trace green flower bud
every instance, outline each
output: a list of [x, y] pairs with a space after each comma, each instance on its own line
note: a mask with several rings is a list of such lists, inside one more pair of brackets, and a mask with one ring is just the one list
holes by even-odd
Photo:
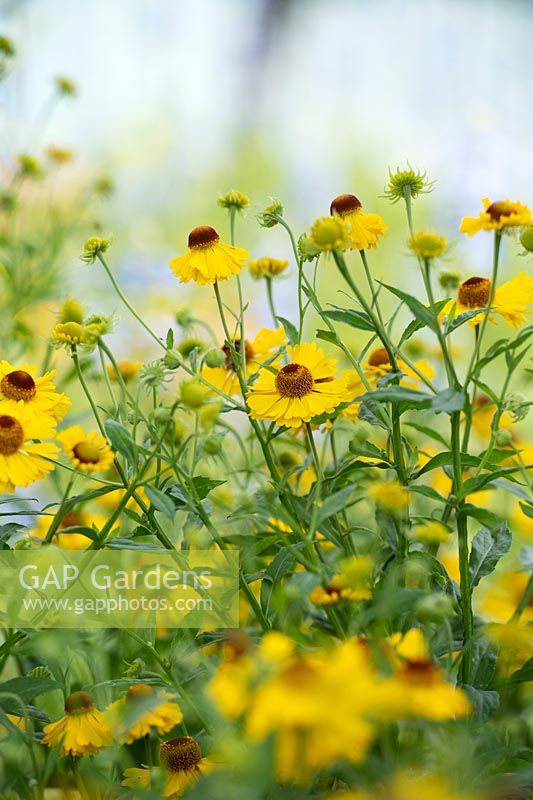
[[238, 190], [231, 190], [226, 193], [218, 197], [217, 203], [221, 207], [231, 210], [241, 211], [250, 204], [250, 198]]
[[523, 246], [527, 252], [533, 252], [533, 224], [524, 229], [520, 237], [520, 241]]
[[453, 617], [455, 613], [453, 599], [449, 596], [442, 593], [432, 593], [418, 600], [415, 609], [416, 618], [422, 622], [429, 622], [440, 623], [447, 619]]
[[140, 676], [143, 672], [145, 668], [145, 662], [140, 658], [136, 658], [129, 666], [124, 675], [129, 678], [136, 678]]
[[212, 348], [208, 350], [204, 357], [204, 361], [205, 365], [211, 368], [221, 367], [226, 361], [226, 355], [222, 349], [216, 348]]
[[407, 168], [403, 169], [398, 168], [394, 174], [389, 168], [389, 181], [385, 189], [385, 196], [393, 203], [403, 200], [410, 195], [411, 199], [415, 199], [421, 194], [431, 192], [435, 183], [428, 181], [426, 171], [416, 171], [408, 164]]
[[460, 275], [456, 272], [452, 271], [444, 271], [439, 274], [439, 283], [442, 289], [447, 292], [451, 292], [457, 289], [461, 281]]
[[205, 403], [209, 394], [209, 390], [197, 379], [192, 379], [182, 383], [180, 387], [180, 397], [182, 404], [191, 409], [200, 409]]
[[511, 431], [506, 429], [499, 429], [495, 435], [495, 442], [498, 447], [504, 447], [513, 443], [513, 436]]
[[193, 337], [189, 337], [191, 338], [186, 339], [179, 343], [177, 349], [180, 354], [184, 356], [189, 356], [194, 349], [198, 349], [201, 353], [205, 349], [206, 343], [200, 339]]
[[86, 240], [82, 254], [79, 258], [87, 263], [94, 263], [99, 254], [105, 253], [111, 245], [112, 239], [97, 236], [93, 236]]
[[260, 226], [269, 228], [273, 227], [279, 223], [279, 218], [283, 216], [284, 210], [283, 206], [279, 200], [275, 198], [271, 198], [271, 203], [257, 216]]
[[203, 442], [203, 446], [204, 452], [208, 455], [218, 455], [222, 451], [223, 445], [224, 435], [214, 433], [209, 435], [205, 438]]
[[176, 370], [181, 366], [182, 362], [180, 355], [177, 350], [172, 350], [167, 352], [163, 358], [164, 365], [170, 370]]

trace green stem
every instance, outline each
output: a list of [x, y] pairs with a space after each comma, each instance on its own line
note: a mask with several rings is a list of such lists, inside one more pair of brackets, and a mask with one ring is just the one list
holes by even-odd
[[266, 283], [268, 304], [273, 320], [275, 326], [279, 325], [275, 309], [273, 297], [273, 293], [272, 280], [269, 276], [265, 278]]

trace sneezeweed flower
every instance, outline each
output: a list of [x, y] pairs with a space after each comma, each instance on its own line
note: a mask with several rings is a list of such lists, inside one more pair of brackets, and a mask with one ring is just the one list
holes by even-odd
[[485, 631], [489, 640], [496, 643], [499, 647], [499, 654], [497, 663], [498, 673], [508, 675], [517, 670], [530, 658], [533, 647], [533, 626], [520, 620], [512, 620], [502, 624], [493, 623], [486, 626]]
[[200, 745], [194, 738], [187, 736], [173, 739], [162, 743], [159, 754], [160, 769], [152, 769], [148, 767], [125, 769], [122, 785], [133, 789], [137, 788], [150, 789], [154, 778], [154, 784], [162, 774], [164, 780], [163, 797], [180, 797], [190, 785], [196, 781], [201, 775], [209, 773], [215, 766], [211, 759], [202, 757]]
[[71, 401], [65, 394], [56, 392], [53, 380], [57, 373], [54, 369], [41, 376], [37, 376], [35, 367], [24, 364], [19, 368], [4, 360], [0, 364], [0, 409], [4, 413], [8, 413], [7, 409], [14, 404], [21, 403], [36, 415], [44, 414], [50, 415], [57, 421], [63, 420], [71, 405]]
[[415, 199], [421, 194], [430, 193], [434, 186], [434, 182], [429, 182], [425, 171], [416, 171], [408, 164], [407, 168], [403, 169], [398, 168], [393, 174], [389, 168], [389, 180], [385, 190], [385, 195], [392, 203], [396, 203], [401, 200], [405, 200], [406, 196]]
[[54, 146], [50, 146], [46, 148], [46, 154], [50, 160], [54, 163], [58, 165], [63, 165], [68, 163], [73, 160], [74, 156], [73, 151], [65, 148], [61, 148]]
[[333, 218], [342, 219], [347, 228], [350, 243], [348, 249], [363, 250], [377, 248], [379, 237], [387, 233], [388, 227], [380, 215], [363, 211], [362, 203], [355, 195], [344, 194], [337, 197], [331, 202], [330, 211]]
[[279, 218], [282, 218], [284, 213], [284, 208], [281, 202], [276, 198], [271, 198], [271, 203], [257, 216], [259, 223], [262, 227], [270, 228], [273, 227], [279, 223]]
[[445, 237], [435, 232], [425, 231], [418, 231], [411, 236], [408, 242], [409, 249], [417, 256], [423, 259], [431, 259], [440, 257], [445, 254], [448, 248], [448, 243]]
[[274, 371], [268, 368], [261, 369], [257, 380], [248, 393], [247, 400], [250, 410], [250, 416], [255, 419], [269, 419], [281, 426], [298, 427], [304, 422], [308, 422], [315, 416], [333, 412], [338, 405], [352, 398], [347, 390], [347, 380], [345, 376], [336, 377], [336, 360], [330, 358], [314, 343], [303, 343], [287, 348], [290, 363]]
[[85, 332], [83, 326], [77, 322], [71, 321], [69, 322], [56, 324], [51, 333], [51, 341], [56, 347], [67, 346], [77, 346], [84, 343]]
[[492, 202], [487, 198], [483, 198], [482, 202], [484, 209], [477, 217], [464, 217], [461, 222], [459, 230], [469, 236], [474, 235], [482, 230], [491, 231], [506, 232], [510, 229], [530, 225], [532, 221], [531, 210], [526, 206], [516, 201], [507, 200]]
[[438, 775], [405, 773], [400, 772], [383, 784], [373, 786], [371, 790], [366, 790], [343, 793], [334, 793], [328, 796], [328, 800], [487, 800], [487, 796], [479, 793], [456, 791], [449, 779]]
[[523, 230], [520, 236], [520, 241], [527, 254], [533, 252], [533, 225], [529, 225], [528, 227]]
[[0, 403], [0, 492], [13, 493], [15, 487], [24, 487], [41, 479], [56, 467], [52, 459], [56, 459], [59, 451], [55, 444], [43, 441], [52, 437], [55, 433], [56, 421], [51, 415], [42, 414], [36, 417], [33, 411], [22, 403], [10, 403], [7, 409], [8, 413], [4, 413]]
[[[74, 529], [78, 528], [94, 528], [101, 530], [104, 526], [107, 519], [104, 515], [88, 512], [84, 508], [65, 514], [51, 542], [66, 550], [85, 550], [94, 541], [88, 536]], [[28, 532], [29, 537], [40, 542], [45, 538], [54, 520], [53, 516], [41, 515], [37, 517], [35, 527]], [[118, 521], [114, 527], [118, 527]]]
[[371, 586], [374, 567], [373, 560], [368, 556], [362, 555], [350, 557], [343, 562], [340, 572], [331, 579], [326, 585], [317, 587], [311, 592], [310, 597], [311, 602], [323, 605], [335, 604], [342, 600], [355, 602], [369, 600], [372, 596]]
[[309, 237], [306, 237], [299, 242], [299, 246], [303, 253], [313, 258], [321, 252], [329, 252], [333, 250], [347, 250], [350, 244], [348, 227], [341, 217], [322, 217], [315, 220], [311, 227]]
[[133, 360], [129, 360], [120, 360], [116, 362], [116, 370], [115, 365], [111, 364], [108, 365], [107, 369], [109, 377], [114, 381], [118, 381], [117, 370], [124, 383], [133, 380], [137, 375], [141, 367], [141, 362]]
[[397, 513], [409, 507], [409, 493], [406, 488], [396, 481], [392, 480], [387, 482], [378, 482], [371, 484], [368, 488], [368, 494], [376, 503], [381, 508], [391, 513]]
[[212, 284], [239, 274], [248, 255], [245, 249], [221, 243], [220, 238], [216, 230], [209, 226], [198, 226], [191, 231], [188, 238], [188, 244], [189, 252], [170, 261], [170, 267], [175, 276], [179, 278], [181, 282], [188, 282], [193, 281], [200, 285]]
[[45, 173], [38, 159], [28, 154], [22, 153], [17, 156], [18, 168], [19, 174], [24, 177], [39, 178]]
[[[531, 311], [527, 308], [533, 301], [533, 278], [523, 271], [509, 281], [495, 288], [490, 311], [489, 319], [493, 321], [493, 314], [499, 315], [507, 324], [516, 329], [520, 328], [527, 320], [527, 316]], [[450, 301], [443, 307], [439, 315], [441, 321], [448, 316], [455, 304], [455, 316], [468, 311], [479, 309], [480, 313], [469, 320], [469, 324], [474, 327], [482, 322], [484, 311], [490, 301], [491, 283], [490, 278], [482, 277], [471, 277], [460, 284], [456, 301]]]
[[[518, 572], [512, 569], [499, 570], [486, 588], [480, 603], [480, 607], [483, 615], [493, 622], [506, 623], [511, 619], [523, 597], [528, 583], [528, 576], [526, 572]], [[522, 613], [521, 618], [523, 622], [533, 622], [533, 605], [530, 601]]]
[[75, 425], [58, 433], [56, 438], [60, 442], [75, 468], [83, 472], [105, 471], [112, 465], [114, 456], [113, 452], [104, 437], [95, 431], [87, 433], [81, 426]]
[[129, 744], [147, 735], [153, 730], [162, 735], [170, 731], [183, 720], [183, 713], [171, 694], [164, 692], [156, 692], [150, 685], [143, 683], [136, 683], [129, 687], [127, 693], [109, 705], [104, 713], [107, 721], [117, 740]]
[[[392, 368], [386, 348], [380, 347], [371, 351], [366, 362], [363, 362], [362, 366], [369, 383], [376, 385], [380, 379], [390, 373]], [[399, 357], [397, 363], [398, 370], [404, 373], [404, 377], [400, 380], [400, 384], [409, 388], [418, 388], [421, 380], [418, 374]], [[424, 359], [418, 359], [414, 363], [419, 373], [429, 380], [432, 380], [435, 376], [435, 370], [428, 360]]]
[[77, 95], [77, 88], [74, 82], [70, 79], [66, 77], [62, 76], [57, 76], [54, 80], [55, 85], [59, 93], [64, 96], [69, 96], [71, 97]]
[[112, 332], [114, 327], [114, 321], [113, 317], [100, 314], [93, 314], [85, 320], [84, 326], [85, 332], [85, 341], [88, 343], [95, 342], [102, 336]]
[[63, 324], [74, 322], [82, 326], [85, 314], [85, 307], [78, 301], [72, 298], [67, 298], [62, 304], [59, 313], [59, 322]]
[[263, 278], [271, 279], [277, 277], [287, 268], [289, 261], [287, 260], [268, 257], [263, 257], [257, 260], [250, 260], [248, 263], [248, 269], [251, 275], [255, 280], [259, 280]]
[[437, 520], [426, 520], [428, 521], [415, 526], [413, 530], [414, 539], [425, 544], [440, 544], [448, 541], [450, 537], [450, 531], [443, 523]]
[[250, 204], [250, 198], [238, 190], [231, 190], [226, 193], [218, 197], [217, 204], [221, 207], [231, 211], [231, 210], [240, 212]]
[[81, 691], [71, 694], [67, 699], [65, 705], [65, 716], [60, 719], [45, 726], [42, 742], [51, 747], [61, 744], [61, 755], [66, 756], [70, 755], [74, 757], [94, 754], [99, 750], [111, 744], [111, 732], [103, 714], [97, 708], [94, 700], [90, 694]]
[[[278, 350], [286, 344], [286, 337], [283, 327], [281, 326], [274, 330], [262, 328], [252, 340], [245, 339], [244, 346], [245, 362], [248, 374], [254, 372]], [[224, 356], [224, 362], [222, 366], [216, 367], [203, 366], [202, 375], [210, 384], [228, 394], [234, 394], [239, 392], [240, 386], [236, 372], [232, 353], [227, 343], [222, 349]], [[233, 344], [239, 358], [241, 353], [241, 339], [234, 339]]]
[[93, 236], [85, 241], [82, 254], [81, 254], [80, 259], [87, 263], [94, 263], [99, 255], [105, 253], [111, 245], [112, 241], [110, 237]]

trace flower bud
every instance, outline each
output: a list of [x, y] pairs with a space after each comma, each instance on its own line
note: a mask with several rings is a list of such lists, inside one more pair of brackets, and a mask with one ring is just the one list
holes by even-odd
[[198, 379], [192, 379], [182, 383], [180, 387], [180, 397], [182, 404], [191, 409], [197, 409], [202, 407], [205, 403], [209, 394], [209, 390]]
[[83, 306], [77, 300], [69, 298], [64, 301], [59, 312], [59, 319], [61, 323], [75, 322], [81, 325], [83, 322], [85, 310]]
[[389, 169], [389, 181], [385, 190], [385, 195], [393, 204], [401, 200], [405, 200], [406, 196], [415, 199], [421, 194], [431, 192], [435, 183], [428, 181], [426, 171], [415, 171], [409, 164], [407, 168], [402, 170], [399, 167], [394, 174]]
[[54, 80], [55, 85], [59, 93], [64, 96], [68, 96], [72, 97], [77, 94], [77, 89], [75, 83], [70, 79], [66, 77], [62, 76], [57, 76]]
[[136, 678], [140, 676], [143, 672], [145, 668], [145, 662], [140, 658], [136, 658], [129, 666], [125, 673], [125, 677], [132, 678]]
[[250, 204], [250, 198], [238, 190], [231, 190], [226, 193], [218, 197], [217, 204], [221, 207], [231, 210], [241, 211]]
[[203, 446], [204, 452], [208, 455], [218, 455], [222, 451], [223, 443], [224, 436], [219, 434], [214, 433], [207, 436], [203, 441]]
[[457, 272], [451, 271], [444, 271], [439, 274], [439, 283], [442, 289], [447, 292], [451, 292], [456, 290], [459, 286], [460, 282], [460, 276]]
[[520, 237], [520, 241], [523, 246], [527, 252], [533, 252], [533, 224], [524, 229]]
[[185, 339], [179, 343], [177, 349], [180, 354], [184, 356], [188, 357], [195, 348], [201, 352], [206, 348], [206, 343], [200, 339], [193, 337]]
[[169, 350], [162, 359], [166, 368], [170, 370], [175, 370], [179, 368], [182, 364], [182, 360], [178, 351], [176, 350]]
[[204, 361], [205, 365], [211, 368], [221, 367], [225, 362], [226, 358], [226, 355], [222, 349], [216, 348], [212, 348], [207, 351], [204, 357]]
[[514, 422], [519, 422], [525, 420], [528, 415], [530, 406], [523, 395], [519, 393], [516, 393], [509, 396], [506, 400], [505, 406], [511, 417]]
[[271, 198], [271, 203], [258, 215], [258, 219], [260, 226], [270, 228], [278, 224], [279, 220], [278, 218], [283, 216], [284, 210], [283, 206], [279, 200], [275, 198]]
[[93, 236], [86, 240], [83, 252], [80, 258], [87, 263], [94, 263], [99, 254], [105, 253], [109, 248], [111, 244], [111, 238], [106, 238], [97, 236]]
[[421, 598], [417, 603], [415, 609], [416, 618], [422, 622], [429, 622], [440, 623], [454, 616], [455, 613], [453, 599], [447, 595], [435, 592]]
[[513, 440], [513, 436], [511, 431], [507, 429], [500, 429], [496, 431], [495, 438], [495, 442], [498, 447], [504, 447], [512, 444]]
[[417, 256], [423, 259], [433, 259], [441, 256], [447, 251], [447, 241], [445, 237], [435, 232], [419, 231], [411, 236], [408, 242], [409, 249]]

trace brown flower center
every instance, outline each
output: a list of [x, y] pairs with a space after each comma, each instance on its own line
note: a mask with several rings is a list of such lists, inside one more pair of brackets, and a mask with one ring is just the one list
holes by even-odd
[[491, 288], [491, 282], [488, 278], [482, 277], [472, 277], [462, 283], [459, 288], [458, 295], [458, 299], [461, 304], [471, 309], [486, 307], [489, 300]]
[[19, 421], [13, 417], [8, 415], [0, 415], [0, 454], [5, 455], [9, 455], [13, 454], [19, 450], [24, 441], [24, 434], [23, 429]]
[[134, 684], [135, 685], [130, 686], [127, 692], [127, 700], [133, 700], [148, 696], [152, 696], [155, 694], [154, 689], [149, 685], [144, 683]]
[[91, 695], [86, 692], [80, 691], [72, 694], [68, 697], [65, 703], [65, 712], [68, 714], [82, 713], [94, 707], [95, 703]]
[[208, 247], [219, 241], [219, 236], [216, 230], [209, 226], [200, 226], [193, 229], [190, 233], [188, 239], [188, 247], [191, 249]]
[[362, 204], [356, 196], [351, 194], [343, 194], [338, 196], [331, 202], [330, 209], [330, 215], [338, 214], [341, 217], [358, 210], [362, 208]]
[[403, 671], [403, 677], [411, 684], [417, 686], [429, 686], [433, 684], [437, 681], [439, 674], [438, 668], [432, 662], [424, 660], [410, 660], [405, 664]]
[[27, 401], [31, 400], [36, 395], [36, 388], [34, 380], [30, 374], [22, 370], [16, 370], [6, 374], [0, 383], [0, 391], [6, 398], [18, 401], [22, 400]]
[[294, 398], [301, 398], [308, 394], [312, 391], [314, 383], [313, 376], [308, 368], [298, 363], [291, 363], [281, 368], [276, 375], [275, 382], [277, 390], [283, 397]]
[[488, 213], [493, 221], [498, 222], [502, 216], [508, 216], [514, 212], [513, 206], [510, 202], [504, 201], [498, 201], [493, 203], [486, 209], [486, 213]]
[[179, 737], [165, 742], [161, 745], [160, 752], [160, 763], [171, 772], [190, 771], [197, 768], [202, 758], [201, 750], [196, 740], [189, 736], [184, 737]]
[[390, 366], [390, 362], [388, 354], [385, 348], [378, 348], [373, 350], [370, 354], [368, 361], [369, 365], [374, 367], [385, 366], [385, 365]]
[[[229, 345], [225, 344], [222, 349], [225, 355], [225, 360], [224, 365], [227, 370], [235, 370], [232, 353]], [[245, 339], [244, 345], [245, 355], [245, 362], [248, 363], [254, 357], [254, 351], [252, 346], [249, 341]], [[237, 353], [241, 354], [241, 340], [238, 339], [233, 340], [233, 345]]]
[[78, 512], [73, 511], [68, 513], [64, 516], [60, 526], [61, 528], [78, 527], [83, 524], [83, 520]]
[[97, 445], [88, 441], [83, 441], [73, 446], [73, 452], [76, 458], [82, 463], [98, 463], [100, 459], [100, 452]]

